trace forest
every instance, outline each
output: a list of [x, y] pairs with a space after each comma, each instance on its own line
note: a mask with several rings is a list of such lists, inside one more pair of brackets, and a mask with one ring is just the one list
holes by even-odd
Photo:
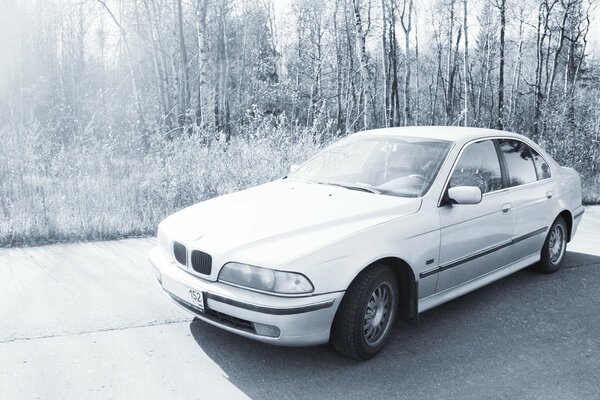
[[576, 168], [583, 177], [585, 203], [600, 203], [600, 41], [599, 0], [41, 0], [3, 0], [0, 9], [0, 246], [30, 245], [64, 241], [95, 240], [151, 235], [163, 217], [190, 204], [284, 176], [292, 164], [301, 162], [335, 139], [361, 130], [386, 127], [422, 125], [476, 126], [519, 132], [539, 142], [560, 164]]

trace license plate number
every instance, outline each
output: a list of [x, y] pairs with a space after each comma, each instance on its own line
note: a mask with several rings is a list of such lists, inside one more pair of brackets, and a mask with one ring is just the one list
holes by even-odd
[[188, 297], [191, 304], [198, 308], [202, 310], [204, 310], [204, 301], [203, 294], [202, 292], [191, 289], [188, 290], [189, 297]]

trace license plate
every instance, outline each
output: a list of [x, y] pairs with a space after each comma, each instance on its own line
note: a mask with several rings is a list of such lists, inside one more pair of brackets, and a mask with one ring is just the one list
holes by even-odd
[[162, 285], [164, 290], [171, 295], [177, 298], [195, 308], [199, 311], [205, 311], [204, 299], [204, 295], [202, 291], [194, 289], [188, 286], [170, 278], [166, 276], [163, 276]]
[[190, 303], [196, 307], [203, 311], [204, 309], [204, 302], [203, 293], [192, 289], [188, 289], [188, 298]]

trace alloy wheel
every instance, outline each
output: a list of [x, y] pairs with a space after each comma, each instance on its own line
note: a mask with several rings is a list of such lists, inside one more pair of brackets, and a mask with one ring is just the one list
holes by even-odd
[[385, 337], [391, 325], [392, 320], [391, 316], [393, 305], [393, 291], [391, 285], [387, 282], [381, 282], [373, 291], [367, 303], [364, 315], [363, 324], [363, 333], [366, 343], [370, 346], [377, 346]]
[[564, 227], [560, 224], [556, 224], [552, 230], [550, 234], [549, 244], [548, 248], [550, 261], [554, 264], [558, 264], [561, 260], [564, 254], [565, 249], [566, 245]]

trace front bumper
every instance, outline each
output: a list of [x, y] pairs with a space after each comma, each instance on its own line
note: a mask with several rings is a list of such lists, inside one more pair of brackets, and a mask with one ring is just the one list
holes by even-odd
[[[282, 297], [258, 293], [217, 282], [205, 280], [190, 274], [179, 267], [156, 246], [149, 253], [150, 264], [163, 292], [181, 307], [201, 320], [231, 332], [266, 343], [290, 346], [305, 346], [328, 343], [332, 322], [344, 292], [338, 292], [302, 297]], [[204, 293], [204, 312], [189, 302], [186, 295], [189, 289]], [[275, 337], [259, 333], [262, 329], [256, 329], [257, 324], [278, 328], [279, 333]]]

